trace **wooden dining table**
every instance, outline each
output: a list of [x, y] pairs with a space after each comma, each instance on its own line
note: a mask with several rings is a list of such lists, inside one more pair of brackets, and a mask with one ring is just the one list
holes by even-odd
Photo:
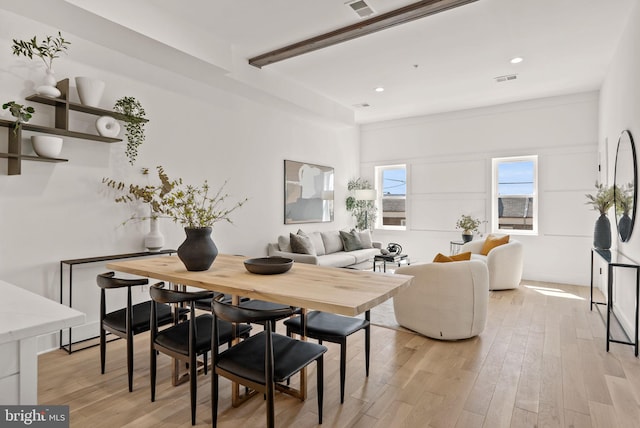
[[[190, 286], [230, 294], [233, 298], [233, 303], [238, 304], [240, 296], [303, 308], [303, 315], [308, 310], [317, 310], [350, 316], [366, 313], [371, 309], [389, 299], [410, 283], [412, 276], [396, 274], [327, 267], [295, 262], [290, 270], [282, 274], [268, 275], [253, 274], [246, 270], [243, 263], [248, 257], [223, 254], [219, 254], [210, 268], [205, 271], [187, 271], [184, 265], [177, 256], [173, 256], [112, 262], [106, 265], [108, 269], [169, 282], [177, 285]], [[306, 399], [306, 373], [302, 371], [300, 381], [299, 398]], [[235, 406], [241, 400], [237, 395], [237, 389], [234, 385], [233, 401]]]

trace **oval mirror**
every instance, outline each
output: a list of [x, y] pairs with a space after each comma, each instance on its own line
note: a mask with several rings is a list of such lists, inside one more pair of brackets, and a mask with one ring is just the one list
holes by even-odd
[[617, 227], [619, 239], [623, 242], [629, 241], [634, 225], [636, 211], [637, 191], [636, 181], [637, 173], [637, 167], [635, 146], [631, 134], [628, 130], [624, 130], [619, 137], [615, 163], [614, 182], [614, 203]]

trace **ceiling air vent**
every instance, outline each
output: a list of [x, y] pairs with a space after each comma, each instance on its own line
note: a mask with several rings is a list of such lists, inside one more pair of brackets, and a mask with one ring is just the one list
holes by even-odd
[[370, 107], [370, 104], [364, 102], [362, 103], [354, 104], [353, 107], [358, 108], [363, 108]]
[[501, 83], [499, 82], [504, 82], [513, 80], [517, 79], [517, 74], [509, 74], [511, 75], [507, 75], [499, 76], [494, 78], [496, 82]]
[[344, 3], [348, 6], [361, 18], [367, 17], [375, 13], [373, 9], [363, 0], [355, 0]]

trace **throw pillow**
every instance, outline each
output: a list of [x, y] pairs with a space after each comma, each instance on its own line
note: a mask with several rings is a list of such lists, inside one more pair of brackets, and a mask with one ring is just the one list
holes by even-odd
[[289, 237], [284, 235], [280, 235], [278, 238], [278, 246], [280, 250], [280, 251], [287, 252], [292, 252]]
[[433, 261], [434, 263], [445, 262], [466, 261], [471, 259], [471, 252], [463, 252], [465, 253], [460, 253], [455, 255], [449, 256], [444, 255], [440, 253], [438, 253], [435, 257]]
[[373, 248], [373, 243], [370, 231], [371, 230], [367, 229], [359, 232], [356, 232], [358, 235], [362, 244], [362, 248]]
[[338, 231], [329, 231], [325, 232], [321, 232], [322, 239], [324, 244], [325, 252], [327, 254], [331, 254], [336, 252], [343, 251], [344, 248], [342, 240]]
[[358, 250], [363, 248], [358, 232], [354, 231], [348, 232], [343, 231], [339, 231], [340, 235], [345, 251], [351, 251]]
[[302, 254], [316, 255], [315, 249], [309, 237], [304, 235], [299, 235], [290, 233], [290, 240], [292, 252]]
[[501, 237], [494, 236], [492, 235], [488, 235], [481, 250], [481, 254], [486, 256], [492, 249], [498, 246], [508, 243], [510, 237], [509, 235], [505, 235]]

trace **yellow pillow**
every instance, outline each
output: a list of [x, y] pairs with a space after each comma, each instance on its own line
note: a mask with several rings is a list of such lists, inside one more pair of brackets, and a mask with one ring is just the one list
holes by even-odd
[[470, 260], [471, 256], [471, 252], [464, 252], [466, 253], [461, 253], [451, 256], [447, 256], [440, 253], [437, 254], [434, 259], [433, 262], [437, 263], [444, 262], [448, 262], [463, 261]]
[[481, 254], [486, 256], [492, 249], [498, 246], [508, 243], [511, 236], [507, 235], [500, 237], [495, 237], [492, 235], [488, 235], [481, 250]]

